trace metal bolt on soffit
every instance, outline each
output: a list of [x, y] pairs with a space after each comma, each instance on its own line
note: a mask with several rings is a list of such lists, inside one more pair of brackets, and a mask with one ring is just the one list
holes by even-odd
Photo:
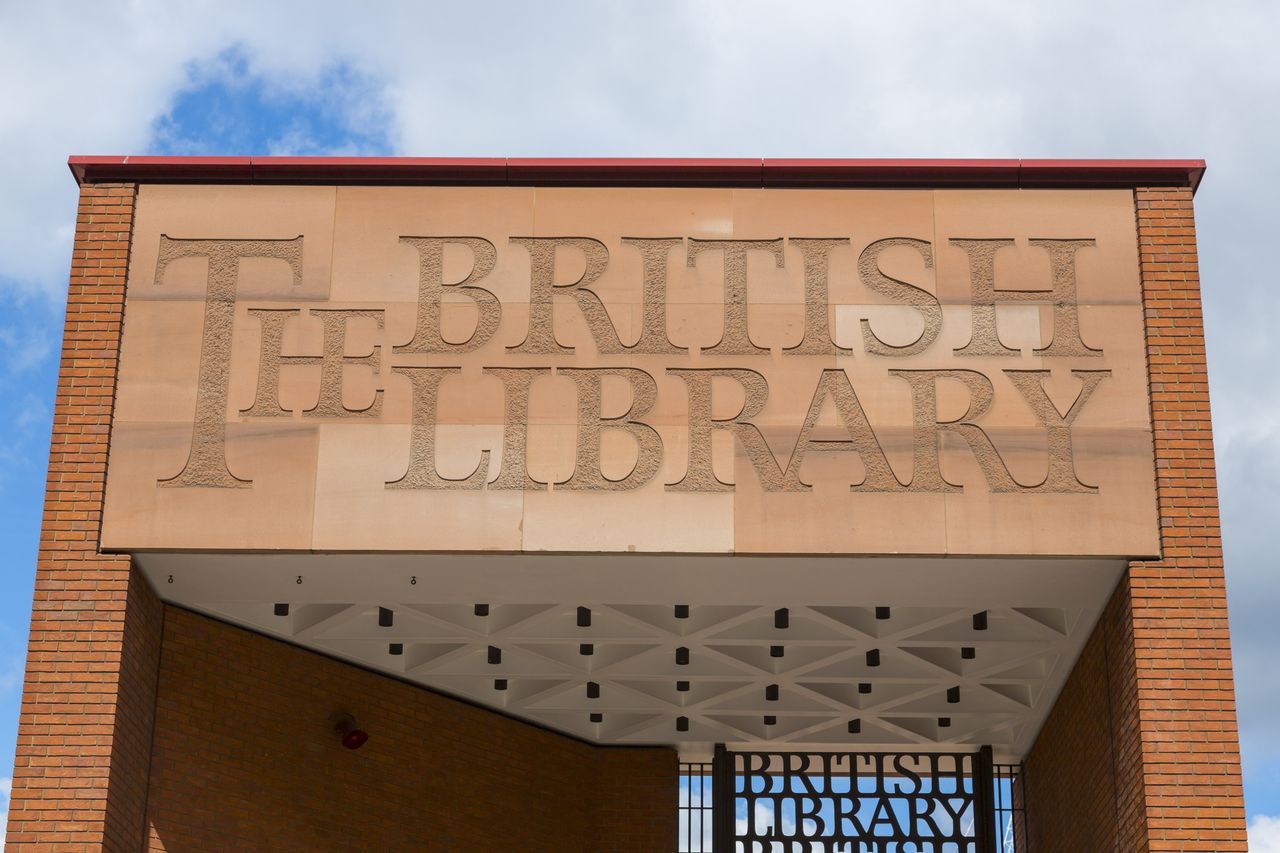
[[392, 157], [271, 157], [71, 156], [67, 162], [78, 184], [126, 181], [158, 183], [512, 185], [677, 186], [796, 188], [920, 187], [939, 188], [1117, 188], [1144, 186], [1198, 187], [1206, 168], [1205, 160], [1035, 159], [860, 159], [656, 158], [430, 158]]

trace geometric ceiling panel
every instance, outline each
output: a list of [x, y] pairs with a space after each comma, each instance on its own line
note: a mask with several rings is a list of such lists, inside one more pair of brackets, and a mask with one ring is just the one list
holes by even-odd
[[848, 638], [851, 634], [847, 627], [834, 625], [825, 619], [816, 619], [806, 615], [807, 608], [777, 608], [767, 607], [753, 610], [745, 617], [734, 618], [732, 626], [711, 632], [710, 637], [714, 640], [743, 640], [755, 642], [772, 640], [780, 643], [793, 642], [825, 642], [840, 641]]
[[883, 681], [869, 682], [837, 681], [817, 682], [802, 680], [797, 684], [804, 689], [828, 698], [847, 708], [864, 712], [868, 712], [881, 707], [892, 707], [908, 697], [919, 694], [922, 690], [922, 684], [931, 684], [931, 682], [888, 683]]
[[735, 645], [728, 645], [718, 642], [707, 645], [710, 650], [745, 664], [754, 669], [773, 674], [789, 672], [802, 668], [809, 671], [815, 664], [848, 653], [848, 645], [812, 645], [796, 643], [775, 643], [764, 645], [758, 642], [741, 641]]
[[[575, 557], [551, 556], [517, 566], [453, 555], [435, 565], [428, 556], [346, 555], [360, 567], [356, 573], [337, 555], [243, 555], [139, 554], [134, 557], [166, 601], [596, 743], [677, 745], [688, 756], [702, 755], [714, 743], [774, 749], [869, 748], [971, 749], [989, 743], [1003, 759], [1018, 759], [1027, 751], [1124, 565], [1116, 561], [1042, 561], [1033, 572], [1015, 562], [867, 557], [853, 575], [847, 561], [732, 558], [724, 564], [704, 558], [608, 557], [588, 564]], [[534, 570], [542, 572], [540, 584], [526, 582]], [[920, 584], [932, 564], [937, 578]]]
[[637, 621], [654, 627], [666, 634], [681, 636], [704, 632], [716, 625], [722, 624], [753, 609], [746, 606], [706, 605], [699, 607], [696, 613], [691, 610], [680, 616], [675, 615], [675, 607], [664, 604], [660, 605], [638, 604], [630, 605], [620, 604], [615, 606], [617, 611], [628, 616]]
[[408, 604], [409, 608], [428, 616], [447, 626], [442, 630], [453, 631], [459, 628], [476, 634], [483, 635], [493, 632], [500, 632], [516, 624], [532, 618], [548, 609], [550, 605], [512, 604], [499, 607], [490, 606], [484, 616], [477, 614], [475, 604], [443, 605], [420, 605]]
[[643, 644], [595, 641], [589, 644], [591, 654], [583, 654], [585, 650], [582, 643], [524, 642], [521, 647], [561, 663], [570, 668], [583, 673], [590, 673], [606, 670], [640, 654], [656, 649], [654, 644]]
[[835, 607], [814, 607], [817, 613], [855, 629], [870, 637], [878, 637], [907, 630], [914, 630], [925, 624], [953, 616], [955, 612], [949, 608], [915, 608]]

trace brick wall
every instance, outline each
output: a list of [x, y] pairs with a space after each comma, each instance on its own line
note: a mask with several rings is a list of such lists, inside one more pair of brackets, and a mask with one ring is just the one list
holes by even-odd
[[1145, 849], [1145, 813], [1141, 806], [1140, 770], [1129, 763], [1140, 754], [1128, 584], [1124, 579], [1112, 595], [1024, 764], [1027, 823], [1019, 838], [1019, 851], [1032, 850], [1039, 853]]
[[79, 204], [53, 430], [7, 837], [6, 850], [138, 850], [143, 837], [146, 778], [161, 607], [125, 557], [100, 555], [97, 546], [135, 194], [134, 185], [85, 186]]
[[1129, 572], [1142, 753], [1140, 766], [1146, 782], [1145, 799], [1151, 851], [1222, 851], [1247, 849], [1208, 388], [1191, 191], [1166, 189], [1135, 192], [1147, 333], [1163, 560], [1131, 564]]
[[641, 750], [625, 749], [598, 750], [597, 807], [594, 826], [598, 842], [588, 849], [613, 853], [630, 853], [635, 850], [671, 853], [677, 849], [678, 813], [678, 755], [674, 750], [658, 749]]
[[[181, 609], [166, 608], [148, 808], [151, 851], [506, 851], [668, 853], [676, 849], [678, 756], [670, 749], [600, 749]], [[342, 748], [331, 726], [331, 714], [350, 711], [371, 737], [357, 752]]]
[[[1123, 851], [1244, 851], [1247, 847], [1235, 708], [1191, 190], [1182, 189], [1138, 189], [1135, 198], [1151, 389], [1162, 560], [1132, 563], [1027, 761], [1031, 841], [1036, 852], [1101, 848], [1078, 846], [1091, 824], [1108, 827], [1114, 841], [1108, 849]], [[1110, 781], [1091, 783], [1111, 791], [1112, 803], [1089, 787], [1089, 779], [1070, 766], [1082, 754], [1099, 766], [1112, 765]], [[1100, 717], [1105, 719], [1109, 742], [1105, 751], [1084, 741], [1101, 733]]]

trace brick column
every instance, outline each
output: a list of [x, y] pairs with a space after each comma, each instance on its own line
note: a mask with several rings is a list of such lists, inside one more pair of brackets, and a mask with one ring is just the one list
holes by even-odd
[[1163, 560], [1131, 563], [1127, 580], [1132, 609], [1134, 666], [1141, 751], [1141, 774], [1150, 851], [1244, 851], [1247, 847], [1215, 471], [1192, 199], [1190, 189], [1138, 189], [1135, 194], [1151, 394]]
[[145, 806], [162, 607], [126, 557], [100, 554], [98, 544], [136, 188], [131, 184], [83, 186], [80, 196], [57, 394], [25, 680], [21, 708], [6, 850], [140, 850], [144, 836]]
[[1240, 769], [1191, 190], [1152, 187], [1135, 192], [1163, 559], [1130, 563], [1026, 760], [1029, 849], [1042, 853], [1084, 851], [1244, 851], [1247, 844]]

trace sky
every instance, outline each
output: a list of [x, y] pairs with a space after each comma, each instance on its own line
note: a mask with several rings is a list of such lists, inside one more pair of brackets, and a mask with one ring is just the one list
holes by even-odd
[[11, 413], [0, 420], [0, 553], [9, 556], [0, 582], [0, 767], [11, 768], [76, 195], [65, 161], [69, 154], [389, 154], [423, 156], [1197, 157], [1210, 164], [1196, 204], [1246, 788], [1254, 850], [1280, 852], [1280, 667], [1280, 593], [1268, 540], [1280, 500], [1280, 371], [1275, 370], [1280, 307], [1266, 260], [1278, 221], [1270, 196], [1280, 174], [1274, 139], [1280, 127], [1280, 4], [1272, 2], [920, 2], [794, 1], [485, 3], [385, 2], [250, 2], [0, 2], [0, 393]]

